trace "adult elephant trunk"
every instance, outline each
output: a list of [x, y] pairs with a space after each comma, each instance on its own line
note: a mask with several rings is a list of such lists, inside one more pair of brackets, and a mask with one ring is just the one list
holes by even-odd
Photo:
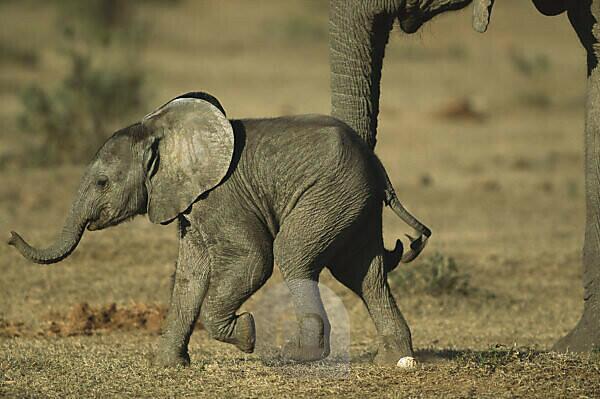
[[20, 235], [13, 231], [7, 244], [14, 246], [24, 257], [33, 262], [40, 264], [50, 264], [58, 262], [70, 255], [74, 251], [82, 236], [84, 230], [88, 223], [88, 219], [82, 211], [81, 200], [74, 203], [68, 214], [63, 228], [59, 236], [53, 244], [48, 247], [41, 249], [33, 247], [26, 242]]
[[[350, 0], [330, 0], [330, 23], [329, 27], [332, 106], [332, 115], [345, 122], [357, 132], [372, 149], [376, 146], [377, 121], [379, 110], [380, 85], [382, 66], [385, 50], [394, 21], [397, 17], [402, 29], [409, 34], [417, 31], [421, 25], [438, 14], [448, 11], [457, 10], [467, 6], [472, 0], [435, 0], [424, 2], [413, 0], [368, 1]], [[494, 0], [473, 0], [474, 8], [473, 27], [479, 31], [486, 30]]]
[[372, 150], [376, 143], [376, 134], [379, 105], [381, 71], [385, 48], [394, 19], [385, 9], [373, 7], [372, 2], [357, 3], [331, 0], [330, 5], [330, 55], [332, 106], [332, 115], [345, 122], [356, 131]]

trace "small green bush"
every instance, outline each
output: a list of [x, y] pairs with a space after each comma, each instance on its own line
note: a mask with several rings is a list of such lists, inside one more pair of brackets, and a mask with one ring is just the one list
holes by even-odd
[[141, 20], [137, 17], [138, 6], [144, 2], [141, 0], [54, 0], [62, 17], [58, 23], [64, 34], [71, 40], [82, 40], [86, 46], [93, 45], [107, 46], [116, 42], [129, 44], [133, 42], [135, 44], [142, 40], [145, 27]]
[[410, 265], [401, 265], [389, 275], [390, 284], [394, 287], [404, 291], [415, 293], [424, 293], [428, 295], [434, 296], [458, 294], [459, 295], [468, 295], [472, 290], [470, 283], [470, 275], [459, 272], [459, 268], [454, 258], [445, 256], [438, 252], [436, 252], [420, 262]]
[[508, 52], [508, 57], [514, 69], [524, 76], [535, 78], [551, 69], [552, 65], [548, 55], [541, 53], [528, 53], [513, 48]]
[[516, 94], [516, 98], [517, 102], [530, 107], [535, 108], [541, 109], [545, 109], [549, 108], [552, 104], [552, 98], [546, 91], [541, 89], [537, 90], [533, 89], [534, 90], [530, 90], [518, 91]]
[[57, 41], [56, 52], [65, 58], [68, 66], [66, 75], [54, 85], [31, 84], [21, 95], [23, 110], [18, 119], [19, 127], [33, 136], [34, 148], [30, 150], [28, 160], [30, 164], [44, 164], [77, 163], [88, 161], [110, 133], [138, 118], [147, 97], [144, 88], [144, 73], [139, 62], [139, 53], [142, 47], [145, 27], [137, 17], [135, 6], [142, 1], [110, 0], [92, 0], [84, 2], [72, 0], [62, 0], [55, 3], [59, 8], [61, 40]]
[[34, 164], [77, 163], [88, 161], [93, 154], [110, 133], [122, 125], [127, 124], [132, 116], [142, 105], [143, 80], [142, 73], [132, 67], [121, 69], [109, 69], [93, 66], [90, 58], [74, 52], [70, 56], [70, 73], [53, 89], [45, 89], [37, 85], [32, 85], [22, 93], [21, 98], [24, 110], [19, 119], [19, 125], [25, 131], [38, 137], [41, 143], [32, 150], [30, 161]]
[[36, 67], [39, 62], [39, 57], [37, 53], [31, 49], [27, 48], [23, 48], [14, 43], [6, 41], [2, 41], [0, 44], [0, 62], [8, 64], [11, 63], [30, 68]]
[[466, 351], [457, 357], [457, 361], [464, 367], [475, 367], [487, 374], [496, 372], [497, 369], [515, 363], [529, 363], [536, 360], [540, 356], [540, 352], [530, 348], [510, 347], [498, 344], [485, 350], [479, 351]]

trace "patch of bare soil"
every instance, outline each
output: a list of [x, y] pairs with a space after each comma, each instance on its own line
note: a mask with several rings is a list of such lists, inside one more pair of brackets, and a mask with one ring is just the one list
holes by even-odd
[[23, 335], [24, 323], [20, 322], [8, 321], [9, 320], [0, 319], [0, 337], [10, 338], [13, 337], [19, 337]]
[[56, 336], [60, 337], [109, 333], [113, 331], [131, 331], [138, 330], [153, 334], [158, 334], [167, 311], [164, 306], [153, 304], [135, 304], [128, 306], [119, 306], [115, 303], [97, 306], [92, 306], [87, 303], [80, 303], [73, 306], [67, 314], [53, 312], [48, 315], [45, 326], [37, 331], [32, 330], [24, 323], [0, 319], [0, 337], [17, 337], [30, 335], [47, 336]]

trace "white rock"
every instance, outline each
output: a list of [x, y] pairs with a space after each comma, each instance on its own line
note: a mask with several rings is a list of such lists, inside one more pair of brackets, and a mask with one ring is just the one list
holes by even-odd
[[405, 369], [412, 369], [416, 368], [418, 363], [417, 362], [415, 358], [408, 356], [404, 357], [402, 357], [397, 363], [397, 367], [399, 367]]

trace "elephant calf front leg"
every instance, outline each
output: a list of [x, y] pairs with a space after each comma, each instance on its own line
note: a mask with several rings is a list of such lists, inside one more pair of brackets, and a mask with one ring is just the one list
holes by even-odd
[[188, 352], [188, 344], [201, 308], [202, 303], [206, 293], [208, 284], [209, 264], [206, 254], [202, 254], [190, 243], [183, 237], [180, 242], [180, 251], [173, 282], [170, 307], [165, 322], [159, 346], [152, 363], [159, 366], [173, 366], [182, 365], [186, 366], [190, 364], [190, 358]]

